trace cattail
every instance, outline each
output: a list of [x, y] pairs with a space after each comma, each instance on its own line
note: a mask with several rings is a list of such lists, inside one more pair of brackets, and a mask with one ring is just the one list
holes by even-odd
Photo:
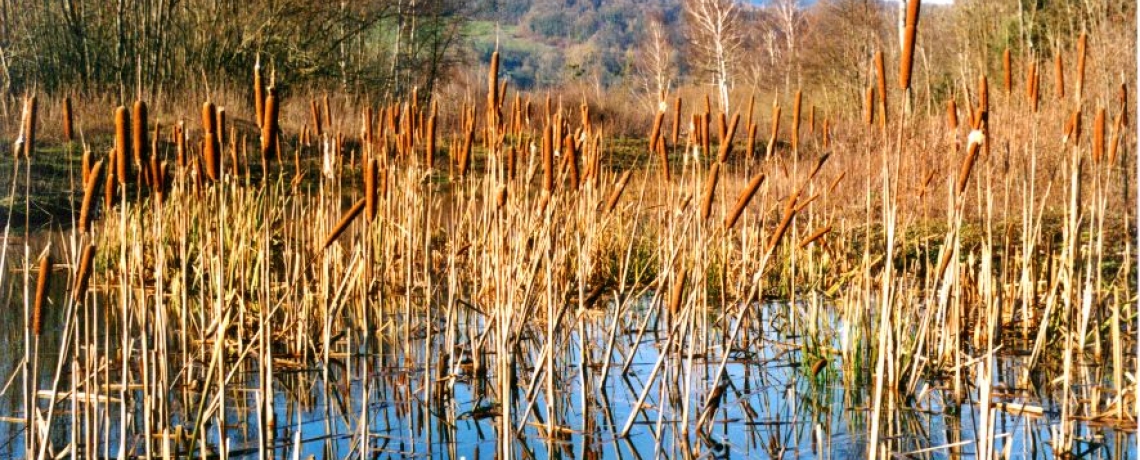
[[801, 122], [802, 94], [802, 90], [796, 90], [793, 112], [792, 135], [792, 145], [793, 151], [798, 153], [799, 149], [798, 150], [799, 133]]
[[880, 122], [884, 127], [888, 115], [887, 110], [888, 98], [884, 57], [882, 51], [877, 51], [875, 57], [877, 73], [879, 111]]
[[984, 134], [980, 131], [976, 130], [970, 133], [968, 140], [967, 155], [961, 167], [956, 189], [956, 191], [959, 196], [963, 194], [965, 190], [971, 173], [979, 152], [980, 148], [985, 141]]
[[626, 170], [622, 175], [606, 202], [605, 208], [605, 213], [609, 214], [615, 209], [632, 175], [632, 170]]
[[265, 88], [262, 82], [261, 68], [260, 63], [260, 56], [258, 56], [254, 68], [253, 80], [256, 123], [259, 128], [261, 129], [264, 117], [265, 92]]
[[732, 145], [740, 118], [739, 113], [735, 113], [732, 118], [727, 129], [727, 132], [721, 141], [721, 144], [719, 148], [718, 161], [723, 162], [727, 161], [729, 154], [731, 153]]
[[1007, 48], [1003, 54], [1003, 61], [1004, 83], [1005, 89], [1008, 95], [1012, 93], [1013, 86], [1012, 71], [1012, 63], [1011, 50]]
[[149, 142], [147, 138], [147, 121], [148, 116], [146, 102], [139, 100], [134, 103], [131, 117], [132, 125], [131, 131], [132, 137], [132, 147], [133, 159], [136, 165], [146, 166], [149, 156], [147, 152], [149, 148]]
[[864, 122], [868, 127], [873, 126], [875, 109], [874, 108], [874, 87], [868, 87], [865, 92], [864, 103]]
[[727, 134], [727, 127], [726, 114], [723, 112], [718, 112], [717, 116], [718, 128], [718, 139], [723, 143], [724, 140]]
[[326, 237], [321, 247], [322, 251], [328, 248], [349, 226], [356, 217], [363, 211], [366, 204], [366, 199], [362, 198], [356, 202], [350, 210], [346, 212], [339, 222], [334, 228]]
[[822, 169], [830, 157], [831, 153], [825, 153], [819, 158], [817, 160], [807, 179], [809, 181], [815, 178]]
[[427, 168], [434, 168], [434, 157], [436, 146], [436, 128], [437, 110], [436, 103], [433, 101], [430, 114], [427, 121], [426, 148], [425, 155]]
[[108, 159], [109, 165], [113, 165], [116, 167], [113, 168], [109, 166], [107, 177], [104, 182], [104, 209], [108, 212], [110, 211], [114, 203], [115, 189], [116, 169], [122, 166], [119, 162], [118, 156], [113, 148], [109, 154]]
[[63, 127], [63, 133], [65, 142], [71, 143], [74, 139], [73, 132], [73, 123], [72, 102], [70, 97], [64, 97], [62, 105]]
[[753, 177], [742, 191], [730, 213], [726, 218], [724, 223], [726, 231], [732, 229], [739, 218], [760, 186], [765, 181], [765, 174], [759, 173]]
[[1029, 100], [1034, 113], [1038, 112], [1039, 100], [1039, 76], [1037, 70], [1037, 63], [1033, 61], [1030, 62], [1027, 76], [1026, 87], [1027, 97]]
[[803, 249], [809, 245], [815, 242], [824, 236], [832, 230], [832, 225], [828, 225], [817, 230], [807, 237], [802, 240], [798, 245], [798, 249]]
[[1079, 143], [1082, 132], [1082, 124], [1081, 111], [1078, 107], [1071, 115], [1066, 125], [1065, 134], [1065, 139], [1072, 142], [1075, 145]]
[[176, 157], [177, 165], [181, 169], [186, 167], [186, 151], [187, 153], [186, 139], [185, 126], [183, 121], [179, 121], [175, 128]]
[[37, 98], [34, 94], [27, 98], [26, 105], [26, 118], [24, 127], [25, 141], [23, 145], [24, 158], [30, 158], [34, 151], [37, 135]]
[[780, 125], [781, 108], [777, 101], [773, 106], [773, 115], [771, 127], [770, 142], [770, 148], [774, 145], [776, 140], [778, 136]]
[[216, 118], [216, 106], [212, 102], [208, 101], [203, 104], [201, 112], [204, 133], [217, 133]]
[[128, 140], [131, 138], [130, 133], [130, 126], [131, 126], [129, 113], [125, 107], [119, 106], [115, 112], [115, 151], [116, 173], [119, 184], [127, 184], [131, 179], [131, 161], [132, 155], [130, 150], [131, 146]]
[[571, 190], [578, 190], [581, 181], [578, 164], [576, 148], [574, 139], [572, 135], [568, 134], [564, 139], [562, 152], [568, 169], [568, 177]]
[[271, 153], [274, 153], [277, 149], [279, 130], [278, 126], [279, 108], [279, 104], [274, 90], [271, 87], [265, 99], [264, 118], [261, 131], [261, 154], [263, 159], [267, 159]]
[[1083, 90], [1086, 64], [1087, 48], [1087, 32], [1082, 32], [1078, 41], [1078, 58], [1077, 75], [1076, 90], [1078, 103], [1080, 102], [1083, 96]]
[[678, 313], [683, 302], [687, 278], [687, 274], [683, 269], [677, 276], [674, 281], [673, 288], [671, 291], [668, 309], [671, 316], [675, 317]]
[[86, 147], [81, 157], [82, 183], [85, 185], [87, 181], [90, 174], [92, 165], [91, 162], [93, 156], [91, 152]]
[[915, 47], [920, 6], [921, 0], [910, 0], [907, 6], [904, 43], [900, 63], [900, 77], [899, 84], [901, 90], [908, 90], [910, 86], [914, 51]]
[[1099, 108], [1094, 119], [1094, 134], [1092, 150], [1092, 157], [1094, 164], [1099, 164], [1104, 155], [1105, 143], [1106, 113], [1104, 108]]
[[1122, 82], [1119, 89], [1119, 93], [1118, 97], [1120, 102], [1121, 117], [1122, 126], [1129, 126], [1128, 112], [1130, 108], [1128, 104], [1128, 99], [1127, 84]]
[[712, 166], [709, 171], [702, 200], [701, 215], [702, 220], [707, 221], [711, 213], [712, 204], [715, 197], [715, 190], [717, 186], [719, 177], [720, 162], [716, 162]]
[[474, 140], [476, 120], [474, 110], [472, 110], [467, 125], [463, 146], [460, 152], [459, 163], [459, 175], [464, 177], [467, 173], [469, 168]]
[[42, 328], [42, 310], [44, 301], [47, 295], [48, 282], [50, 277], [51, 263], [50, 253], [46, 249], [40, 259], [39, 272], [37, 278], [34, 306], [32, 313], [31, 326], [32, 331], [35, 336], [39, 336]]
[[711, 141], [710, 129], [711, 121], [711, 115], [708, 111], [708, 100], [706, 96], [706, 112], [701, 115], [701, 121], [699, 125], [701, 130], [701, 153], [710, 153], [711, 151], [710, 147]]
[[844, 171], [832, 181], [828, 187], [828, 194], [833, 193], [835, 189], [838, 185], [845, 177], [847, 171]]
[[979, 107], [982, 111], [987, 112], [989, 111], [989, 104], [988, 81], [986, 76], [983, 74], [979, 76]]
[[662, 126], [665, 114], [663, 111], [658, 111], [655, 115], [649, 138], [649, 148], [650, 152], [656, 151], [656, 144], [661, 138], [661, 134]]
[[750, 158], [754, 157], [755, 149], [755, 142], [757, 131], [757, 126], [755, 123], [751, 123], [748, 128], [748, 134], [746, 148], [746, 155]]
[[819, 357], [812, 366], [810, 371], [812, 376], [815, 377], [825, 368], [828, 361], [826, 357]]
[[1124, 127], [1124, 123], [1125, 111], [1123, 111], [1115, 117], [1113, 136], [1109, 147], [1108, 164], [1115, 164], [1121, 135]]
[[1058, 100], [1063, 100], [1065, 96], [1065, 87], [1064, 68], [1063, 59], [1060, 53], [1058, 53], [1055, 58], [1055, 72], [1056, 82], [1055, 86], [1056, 96]]
[[829, 119], [825, 118], [823, 123], [822, 134], [822, 145], [825, 150], [829, 147], [830, 132]]
[[789, 198], [786, 204], [782, 219], [770, 237], [766, 246], [765, 252], [766, 256], [770, 256], [775, 249], [790, 225], [793, 218], [796, 212], [796, 203], [799, 192], [797, 191]]
[[951, 131], [956, 131], [958, 127], [958, 122], [957, 109], [955, 100], [952, 97], [947, 103], [947, 114], [948, 126]]
[[553, 130], [551, 124], [547, 123], [544, 127], [542, 141], [542, 146], [543, 184], [543, 190], [548, 193], [552, 193], [554, 188], [553, 144]]
[[216, 111], [216, 129], [217, 141], [219, 145], [225, 145], [227, 138], [226, 134], [227, 126], [226, 111], [224, 107], [218, 107]]
[[674, 112], [673, 123], [671, 137], [671, 142], [674, 146], [678, 143], [678, 139], [680, 128], [682, 108], [682, 98], [678, 96], [675, 103]]
[[72, 294], [73, 301], [77, 303], [81, 302], [85, 296], [92, 273], [92, 265], [95, 254], [95, 244], [88, 244], [83, 250], [80, 257], [73, 289]]
[[324, 133], [321, 112], [317, 102], [315, 99], [310, 99], [310, 109], [314, 133], [318, 138], [322, 137]]
[[79, 218], [77, 222], [81, 233], [86, 233], [89, 229], [89, 218], [93, 204], [94, 194], [97, 187], [99, 174], [101, 173], [103, 162], [100, 160], [93, 165], [84, 182], [84, 193], [80, 210]]
[[365, 208], [366, 222], [370, 223], [374, 220], [376, 213], [376, 166], [375, 159], [370, 156], [364, 159], [363, 177], [365, 200]]
[[[500, 59], [498, 49], [492, 52], [488, 73], [487, 108], [489, 115], [493, 116], [498, 106], [498, 77], [499, 63]], [[489, 127], [498, 121], [490, 119], [488, 121]]]

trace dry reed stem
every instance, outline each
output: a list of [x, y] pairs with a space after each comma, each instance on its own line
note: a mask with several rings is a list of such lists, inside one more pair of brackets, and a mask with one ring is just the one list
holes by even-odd
[[712, 204], [715, 197], [715, 192], [719, 179], [720, 162], [716, 162], [711, 167], [708, 173], [702, 198], [701, 211], [701, 217], [703, 221], [707, 221], [711, 213]]
[[346, 212], [338, 223], [326, 237], [320, 249], [322, 251], [328, 248], [350, 225], [355, 218], [360, 215], [366, 205], [366, 199], [361, 198]]
[[47, 289], [49, 284], [51, 267], [51, 260], [50, 251], [45, 249], [44, 254], [40, 257], [39, 270], [37, 277], [35, 296], [30, 327], [34, 335], [38, 337], [42, 329], [42, 311], [44, 302], [47, 296]]
[[85, 296], [92, 273], [92, 265], [95, 254], [95, 246], [93, 243], [85, 246], [80, 257], [74, 285], [72, 292], [72, 298], [74, 302], [80, 303]]
[[64, 140], [69, 143], [74, 140], [73, 122], [72, 103], [70, 96], [63, 98], [62, 107], [63, 129]]
[[99, 160], [91, 168], [84, 182], [84, 193], [81, 204], [79, 219], [77, 223], [81, 233], [86, 233], [90, 230], [89, 219], [91, 210], [98, 183], [99, 176], [102, 170], [103, 161]]
[[907, 7], [903, 47], [902, 54], [900, 58], [900, 66], [899, 85], [901, 90], [908, 90], [910, 87], [914, 50], [915, 48], [921, 0], [909, 0]]
[[130, 182], [131, 178], [131, 161], [130, 144], [128, 140], [130, 137], [130, 118], [127, 109], [120, 105], [115, 111], [115, 152], [116, 174], [119, 184], [126, 184]]
[[762, 173], [758, 173], [753, 177], [742, 191], [732, 210], [726, 218], [724, 225], [726, 231], [732, 229], [746, 208], [758, 189], [764, 183], [766, 176]]

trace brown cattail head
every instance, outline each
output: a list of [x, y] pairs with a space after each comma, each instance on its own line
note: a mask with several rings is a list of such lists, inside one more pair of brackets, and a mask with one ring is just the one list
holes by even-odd
[[979, 94], [979, 108], [984, 112], [989, 112], [989, 103], [988, 80], [986, 76], [983, 74], [979, 76], [978, 90]]
[[655, 151], [657, 142], [661, 139], [661, 134], [662, 126], [665, 114], [663, 111], [657, 111], [655, 115], [649, 138], [649, 148], [650, 152]]
[[1037, 64], [1035, 60], [1029, 63], [1029, 69], [1027, 74], [1026, 89], [1027, 97], [1035, 114], [1038, 110], [1039, 104], [1039, 85], [1040, 79], [1037, 70]]
[[275, 93], [271, 87], [265, 101], [265, 118], [262, 123], [261, 140], [261, 152], [262, 158], [267, 159], [271, 154], [275, 153], [277, 148], [278, 129], [279, 103]]
[[103, 161], [99, 160], [93, 165], [84, 182], [84, 193], [81, 205], [79, 217], [77, 223], [80, 233], [85, 233], [89, 231], [89, 218], [92, 210], [94, 195], [98, 187], [98, 179], [102, 169]]
[[119, 184], [125, 184], [131, 182], [131, 163], [132, 155], [131, 151], [130, 134], [131, 126], [129, 113], [125, 107], [119, 106], [115, 111], [115, 154], [116, 174]]
[[1094, 164], [1099, 164], [1104, 155], [1105, 145], [1106, 112], [1104, 108], [1099, 108], [1096, 114], [1094, 122], [1094, 134], [1092, 150], [1092, 157]]
[[203, 160], [205, 164], [205, 173], [210, 180], [214, 181], [219, 180], [220, 166], [220, 160], [219, 145], [216, 138], [216, 134], [211, 132], [206, 134], [203, 143]]
[[825, 118], [823, 123], [822, 132], [822, 145], [825, 150], [829, 147], [830, 132], [829, 119]]
[[430, 115], [429, 115], [427, 123], [427, 130], [425, 156], [426, 164], [429, 169], [434, 167], [434, 156], [436, 148], [436, 122], [437, 116], [435, 103], [433, 102]]
[[746, 145], [746, 149], [745, 153], [748, 158], [752, 158], [755, 153], [755, 144], [758, 126], [754, 123], [751, 123], [748, 127], [748, 132]]
[[682, 98], [678, 96], [675, 103], [674, 112], [673, 123], [671, 137], [671, 143], [675, 146], [678, 142], [680, 128], [682, 108]]
[[[489, 113], [497, 110], [498, 106], [498, 87], [499, 53], [496, 49], [492, 54], [488, 71], [488, 77], [487, 106]], [[488, 123], [494, 123], [494, 120], [488, 120]]]
[[552, 193], [554, 188], [553, 144], [553, 130], [550, 122], [544, 126], [541, 149], [543, 172], [543, 190], [548, 193]]
[[1086, 64], [1087, 48], [1087, 32], [1082, 32], [1079, 38], [1077, 55], [1078, 61], [1077, 70], [1076, 93], [1078, 104], [1083, 96], [1083, 90]]
[[136, 165], [146, 166], [149, 156], [147, 152], [149, 148], [147, 125], [148, 112], [146, 102], [139, 100], [134, 103], [131, 117], [132, 125], [131, 131], [132, 137], [132, 147], [133, 159]]
[[952, 97], [947, 103], [947, 114], [948, 128], [952, 131], [956, 131], [958, 127], [958, 123], [957, 109], [955, 100]]
[[1128, 113], [1130, 108], [1128, 102], [1127, 83], [1121, 83], [1118, 97], [1120, 102], [1121, 118], [1122, 126], [1128, 126], [1129, 122]]
[[74, 141], [73, 123], [72, 102], [70, 97], [64, 97], [62, 105], [63, 127], [63, 133], [65, 142], [70, 142]]
[[313, 128], [314, 126], [314, 134], [319, 138], [323, 136], [324, 132], [323, 127], [322, 114], [319, 106], [317, 100], [313, 99], [310, 102], [310, 109]]
[[718, 161], [723, 162], [727, 161], [728, 157], [731, 152], [732, 146], [739, 122], [740, 117], [739, 113], [734, 114], [728, 127], [726, 135], [721, 140], [718, 157]]
[[352, 208], [344, 214], [338, 223], [326, 237], [320, 249], [323, 250], [328, 248], [349, 226], [352, 222], [364, 209], [367, 201], [363, 198], [356, 202]]
[[23, 127], [24, 133], [23, 153], [25, 158], [30, 158], [35, 149], [38, 113], [37, 106], [37, 98], [34, 94], [26, 99], [25, 114], [26, 116]]
[[960, 169], [959, 177], [956, 186], [956, 191], [959, 196], [963, 194], [966, 188], [971, 173], [981, 147], [985, 140], [984, 134], [979, 130], [976, 129], [969, 134], [968, 140], [967, 155]]
[[1075, 145], [1079, 143], [1082, 132], [1082, 122], [1081, 111], [1078, 107], [1070, 116], [1066, 124], [1064, 132], [1064, 138], [1066, 142]]
[[606, 202], [605, 208], [605, 213], [609, 214], [615, 209], [632, 175], [632, 170], [626, 170], [622, 175]]
[[376, 201], [377, 197], [376, 190], [376, 159], [370, 156], [364, 159], [363, 178], [364, 186], [366, 222], [370, 223], [374, 220], [376, 213]]
[[880, 117], [885, 124], [887, 113], [887, 80], [885, 66], [884, 56], [882, 51], [877, 51], [875, 55], [875, 62], [877, 75], [878, 91], [878, 100], [880, 112]]
[[117, 173], [117, 168], [120, 166], [116, 152], [113, 148], [108, 155], [108, 164], [109, 164], [107, 177], [104, 183], [104, 208], [105, 212], [109, 212], [114, 204], [115, 192], [115, 185]]
[[1124, 125], [1124, 120], [1125, 112], [1120, 112], [1116, 117], [1114, 123], [1114, 129], [1112, 139], [1109, 148], [1108, 161], [1110, 165], [1116, 163], [1117, 155], [1120, 139]]
[[1012, 63], [1011, 50], [1007, 48], [1003, 54], [1003, 62], [1004, 84], [1007, 95], [1012, 93], [1013, 86], [1012, 71]]
[[770, 144], [774, 144], [778, 136], [780, 126], [781, 108], [778, 102], [774, 102], [773, 107], [773, 111], [770, 138]]
[[75, 283], [72, 292], [73, 301], [77, 303], [81, 302], [85, 296], [92, 272], [92, 265], [95, 254], [95, 247], [93, 243], [85, 246], [81, 254], [76, 274]]
[[254, 93], [255, 113], [256, 117], [255, 120], [259, 129], [262, 125], [264, 117], [265, 88], [262, 82], [261, 68], [260, 63], [260, 57], [259, 55], [255, 64], [253, 78]]
[[217, 133], [216, 118], [216, 106], [212, 102], [208, 101], [202, 104], [202, 117], [204, 133]]
[[711, 167], [708, 174], [702, 201], [701, 212], [701, 217], [703, 221], [707, 221], [711, 213], [712, 204], [715, 198], [715, 190], [718, 184], [719, 176], [720, 162], [716, 162]]
[[35, 298], [30, 327], [35, 336], [39, 336], [42, 328], [42, 312], [43, 304], [46, 298], [51, 266], [51, 259], [49, 250], [45, 249], [44, 253], [40, 256], [39, 270], [37, 280]]
[[753, 177], [742, 191], [730, 214], [726, 218], [724, 225], [726, 230], [731, 230], [758, 189], [765, 179], [764, 173], [759, 173]]
[[802, 98], [802, 90], [797, 90], [795, 97], [793, 111], [792, 134], [792, 150], [798, 153], [799, 141], [799, 134], [801, 122]]
[[818, 229], [810, 235], [802, 240], [798, 245], [798, 249], [803, 249], [809, 245], [817, 241], [831, 231], [832, 227], [830, 224], [826, 226]]
[[910, 86], [914, 51], [916, 42], [917, 31], [920, 9], [921, 0], [909, 0], [907, 8], [902, 55], [900, 59], [900, 66], [899, 83], [900, 89], [909, 90]]

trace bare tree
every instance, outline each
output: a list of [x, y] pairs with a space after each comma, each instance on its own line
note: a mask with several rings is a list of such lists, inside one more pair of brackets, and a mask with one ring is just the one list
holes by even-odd
[[636, 53], [635, 64], [641, 81], [642, 91], [646, 98], [651, 110], [657, 110], [664, 101], [664, 95], [667, 94], [677, 73], [675, 62], [675, 50], [668, 37], [664, 22], [659, 15], [652, 14], [647, 17], [645, 35]]
[[739, 6], [734, 0], [687, 0], [684, 5], [688, 24], [687, 29], [690, 41], [711, 77], [713, 85], [718, 88], [722, 109], [727, 113], [729, 106], [728, 93], [736, 71], [738, 53], [743, 41], [743, 36], [740, 25]]
[[804, 18], [799, 5], [799, 0], [772, 0], [769, 7], [773, 12], [774, 25], [783, 36], [786, 55], [790, 60], [789, 64], [795, 67], [796, 78], [800, 78], [798, 51], [799, 40]]

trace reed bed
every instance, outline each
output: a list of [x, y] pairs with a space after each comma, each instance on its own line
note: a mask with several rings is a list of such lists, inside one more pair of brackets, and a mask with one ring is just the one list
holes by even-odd
[[[897, 96], [888, 98], [883, 53], [876, 54], [877, 86], [867, 86], [862, 106], [824, 116], [817, 131], [813, 94], [794, 92], [789, 132], [781, 132], [781, 100], [774, 101], [767, 149], [757, 152], [752, 106], [745, 115], [746, 142], [736, 138], [740, 115], [666, 95], [632, 161], [619, 165], [596, 113], [548, 100], [542, 113], [530, 113], [530, 98], [499, 84], [496, 52], [483, 104], [413, 98], [354, 108], [333, 96], [283, 101], [255, 64], [251, 136], [228, 129], [245, 109], [202, 104], [200, 132], [175, 123], [164, 139], [144, 100], [109, 112], [115, 128], [112, 145], [85, 146], [71, 224], [39, 241], [5, 236], [1, 301], [20, 316], [23, 356], [1, 376], [23, 384], [5, 386], [10, 453], [25, 458], [299, 456], [469, 456], [475, 439], [491, 439], [498, 458], [654, 454], [671, 457], [812, 455], [844, 458], [953, 455], [1006, 458], [1014, 450], [1062, 455], [1136, 444], [1135, 275], [1126, 210], [1136, 141], [1127, 130], [1127, 89], [1083, 77], [1095, 44], [1080, 38], [1075, 100], [1038, 101], [1037, 60], [1027, 63], [1026, 98], [989, 97], [984, 72], [971, 79], [972, 91], [921, 110], [911, 80], [919, 1], [908, 6]], [[30, 165], [43, 160], [30, 150], [13, 160], [8, 202], [29, 201]], [[28, 140], [37, 130], [33, 96], [20, 120]], [[1093, 136], [1081, 136], [1080, 113], [1094, 107]], [[1002, 65], [1007, 96], [1012, 93], [1012, 58], [1006, 51]], [[292, 106], [308, 120], [295, 127], [278, 117]], [[71, 99], [64, 99], [64, 133], [72, 140]], [[811, 104], [808, 130], [800, 127], [803, 104]], [[1063, 93], [1063, 65], [1057, 56], [1058, 96]], [[364, 126], [354, 135], [346, 126], [358, 118]]]

